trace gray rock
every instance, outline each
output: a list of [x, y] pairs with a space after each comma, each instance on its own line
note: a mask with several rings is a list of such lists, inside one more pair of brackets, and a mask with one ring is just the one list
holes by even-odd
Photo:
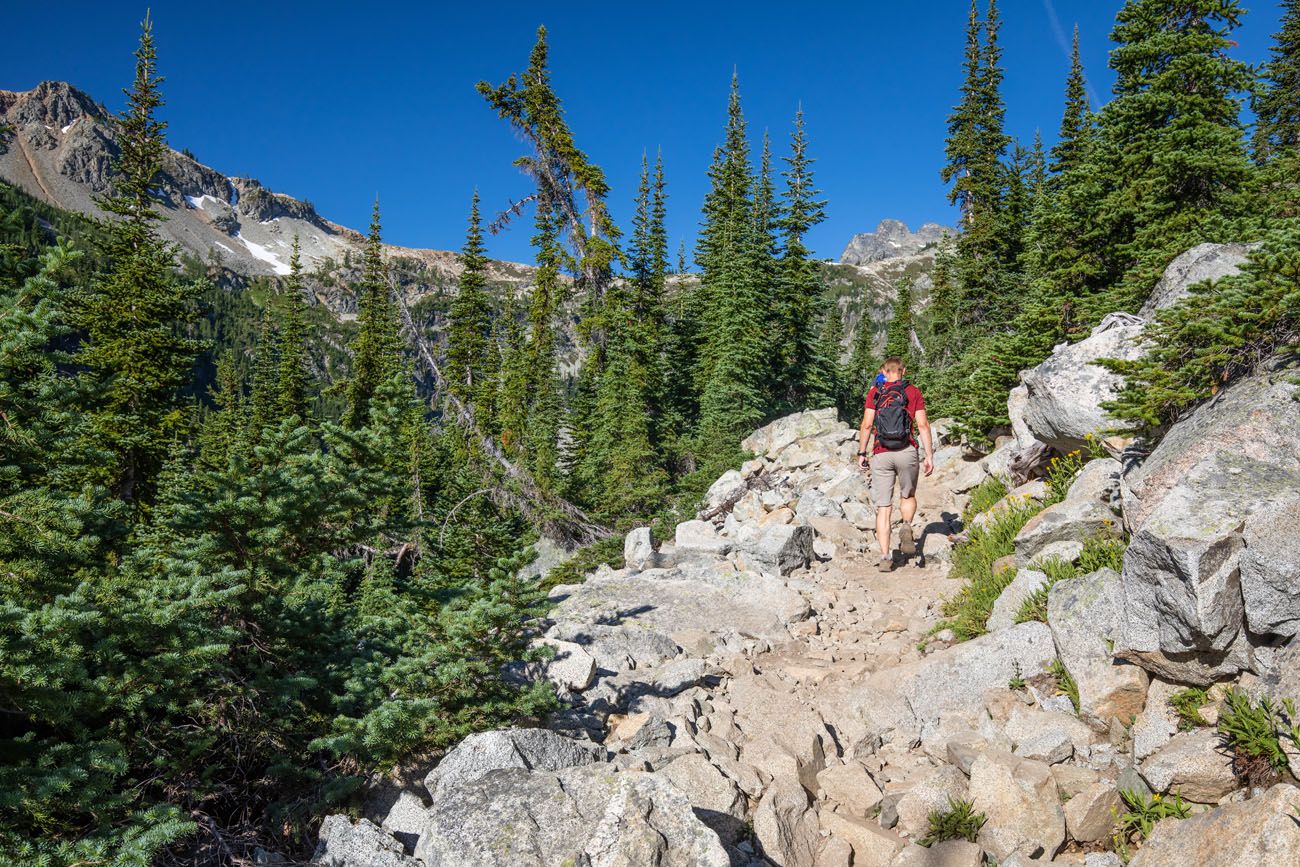
[[947, 812], [955, 801], [967, 799], [968, 779], [958, 768], [942, 765], [926, 774], [911, 787], [896, 804], [898, 818], [897, 829], [911, 839], [916, 839], [925, 835], [929, 826], [929, 817], [932, 812]]
[[1055, 781], [1048, 766], [1041, 762], [1017, 757], [999, 750], [989, 750], [978, 758], [972, 767], [970, 782], [970, 796], [976, 811], [984, 813], [987, 819], [978, 836], [978, 843], [1000, 861], [1016, 853], [1050, 860], [1065, 841], [1065, 818], [1058, 800]]
[[1250, 630], [1257, 634], [1274, 634], [1290, 638], [1300, 632], [1300, 546], [1296, 543], [1300, 535], [1300, 495], [1260, 509], [1246, 519], [1243, 536], [1246, 547], [1240, 558], [1241, 583], [1246, 622]]
[[[892, 862], [891, 867], [981, 867], [984, 863], [984, 852], [979, 845], [963, 840], [948, 840], [934, 845], [928, 848], [913, 844], [901, 851]], [[1010, 862], [1004, 860], [1003, 867], [1010, 867]]]
[[1092, 332], [1089, 337], [1077, 343], [1057, 345], [1050, 357], [1037, 366], [1021, 373], [1021, 381], [1026, 390], [1023, 421], [1034, 438], [1064, 452], [1085, 447], [1088, 435], [1097, 436], [1114, 427], [1115, 423], [1101, 405], [1114, 398], [1121, 383], [1120, 377], [1094, 364], [1100, 358], [1137, 359], [1145, 353], [1141, 338], [1143, 327], [1140, 320], [1123, 314], [1109, 314]]
[[330, 815], [322, 822], [317, 845], [311, 864], [321, 867], [422, 867], [418, 861], [406, 855], [403, 845], [390, 834], [363, 818], [354, 823], [345, 815]]
[[658, 771], [659, 775], [670, 782], [687, 797], [697, 816], [727, 844], [733, 844], [743, 834], [746, 811], [745, 797], [735, 783], [701, 753], [692, 753], [673, 760]]
[[596, 660], [579, 645], [575, 643], [548, 638], [541, 638], [537, 643], [555, 650], [555, 656], [545, 662], [545, 675], [559, 690], [571, 692], [580, 692], [590, 687], [594, 680], [596, 671]]
[[387, 832], [409, 849], [412, 849], [428, 816], [428, 809], [424, 802], [416, 793], [409, 791], [400, 791], [397, 798], [387, 812], [380, 826], [382, 830]]
[[814, 530], [806, 525], [776, 524], [765, 527], [754, 539], [743, 544], [743, 553], [746, 565], [761, 572], [777, 575], [787, 575], [794, 570], [806, 567], [813, 558]]
[[836, 545], [828, 540], [821, 538], [816, 538], [813, 543], [813, 551], [817, 560], [824, 562], [834, 559], [836, 552]]
[[1033, 569], [1025, 568], [1017, 571], [1015, 578], [1004, 589], [995, 602], [987, 622], [987, 628], [992, 631], [1008, 628], [1015, 624], [1015, 618], [1025, 600], [1047, 583], [1048, 575]]
[[499, 769], [518, 768], [555, 771], [563, 768], [593, 764], [604, 759], [605, 751], [600, 745], [568, 738], [545, 729], [522, 728], [486, 731], [470, 735], [453, 748], [425, 778], [424, 785], [436, 800], [441, 790], [459, 788]]
[[904, 222], [892, 219], [885, 219], [880, 222], [874, 232], [857, 234], [852, 237], [840, 257], [840, 264], [863, 265], [892, 258], [914, 254], [946, 237], [955, 237], [956, 230], [934, 223], [924, 223], [912, 233]]
[[800, 439], [813, 437], [848, 427], [838, 421], [838, 412], [833, 406], [824, 409], [802, 412], [781, 418], [755, 431], [742, 441], [741, 447], [748, 452], [775, 458], [780, 451]]
[[1154, 791], [1164, 793], [1180, 793], [1184, 799], [1200, 803], [1212, 804], [1238, 788], [1238, 782], [1232, 768], [1232, 757], [1222, 748], [1217, 730], [1200, 729], [1175, 735], [1170, 741], [1141, 763], [1139, 771]]
[[1084, 858], [1083, 867], [1124, 867], [1122, 860], [1119, 855], [1113, 852], [1091, 852], [1086, 854]]
[[705, 674], [705, 662], [700, 658], [680, 657], [649, 669], [637, 669], [633, 677], [636, 682], [644, 684], [654, 695], [670, 697], [698, 684]]
[[1013, 742], [1015, 755], [1044, 762], [1050, 765], [1066, 760], [1077, 752], [1085, 752], [1093, 742], [1093, 735], [1088, 726], [1070, 714], [1023, 707], [1014, 707], [1004, 729], [1005, 735]]
[[1084, 546], [1082, 542], [1074, 541], [1061, 541], [1047, 544], [1036, 553], [1029, 563], [1029, 568], [1041, 570], [1047, 562], [1054, 559], [1069, 563], [1076, 563], [1082, 554]]
[[1014, 539], [1016, 561], [1018, 565], [1025, 566], [1046, 552], [1047, 546], [1061, 542], [1081, 543], [1095, 536], [1120, 537], [1122, 533], [1121, 523], [1109, 506], [1098, 500], [1087, 498], [1065, 500], [1045, 508], [1026, 523]]
[[730, 540], [720, 537], [712, 522], [700, 520], [690, 520], [678, 524], [675, 531], [675, 551], [678, 559], [693, 558], [706, 560], [723, 558], [734, 546]]
[[1080, 716], [1098, 730], [1106, 730], [1115, 719], [1126, 725], [1144, 708], [1149, 675], [1141, 668], [1114, 658], [1112, 650], [1120, 619], [1119, 600], [1122, 593], [1119, 574], [1109, 569], [1102, 569], [1079, 578], [1058, 582], [1048, 593], [1048, 624], [1062, 662], [1075, 680], [1079, 690]]
[[825, 811], [820, 816], [821, 827], [830, 834], [832, 838], [846, 841], [851, 846], [854, 867], [887, 867], [895, 856], [907, 843], [894, 832], [884, 829], [873, 820]]
[[1133, 537], [1125, 557], [1123, 577], [1125, 623], [1116, 649], [1121, 655], [1170, 680], [1204, 685], [1252, 666], [1251, 653], [1243, 630], [1245, 615], [1241, 579], [1242, 529], [1248, 518], [1292, 499], [1300, 488], [1300, 439], [1293, 434], [1300, 426], [1300, 402], [1292, 398], [1298, 390], [1285, 371], [1275, 376], [1260, 374], [1235, 383], [1175, 425], [1145, 461], [1126, 472], [1122, 482], [1123, 511]]
[[953, 492], [958, 494], [965, 493], [975, 488], [989, 476], [981, 461], [967, 462], [958, 472], [952, 483], [951, 488]]
[[1230, 803], [1182, 821], [1169, 819], [1158, 823], [1150, 837], [1130, 863], [1131, 867], [1244, 867], [1248, 865], [1300, 865], [1300, 826], [1295, 817], [1300, 811], [1300, 788], [1279, 783], [1260, 796], [1239, 803]]
[[615, 672], [623, 669], [650, 667], [681, 654], [681, 648], [668, 636], [633, 623], [614, 624], [592, 623], [578, 620], [560, 619], [548, 632], [548, 636], [578, 644], [594, 657], [600, 670]]
[[1118, 500], [1122, 467], [1120, 461], [1107, 457], [1091, 459], [1083, 466], [1067, 491], [1066, 500], [1085, 499], [1109, 504]]
[[1207, 280], [1216, 280], [1239, 273], [1248, 253], [1255, 245], [1203, 243], [1184, 252], [1171, 261], [1139, 312], [1139, 316], [1150, 319], [1158, 310], [1171, 306], [1189, 295], [1191, 285]]
[[881, 790], [860, 762], [852, 761], [848, 763], [827, 768], [818, 773], [816, 777], [817, 784], [823, 796], [837, 804], [850, 814], [864, 818], [868, 817], [879, 804], [882, 798]]
[[731, 861], [718, 836], [697, 817], [686, 797], [660, 775], [628, 774], [623, 777], [600, 822], [584, 846], [580, 863], [594, 867], [728, 867]]
[[1122, 792], [1133, 792], [1148, 798], [1154, 794], [1151, 789], [1136, 768], [1130, 766], [1122, 769], [1117, 779], [1117, 789]]
[[733, 469], [726, 471], [713, 483], [705, 494], [704, 501], [706, 509], [719, 509], [736, 498], [747, 489], [747, 481], [739, 471]]
[[1079, 843], [1090, 843], [1102, 841], [1109, 837], [1115, 825], [1115, 817], [1122, 804], [1118, 790], [1113, 783], [1098, 782], [1081, 791], [1064, 804], [1063, 810], [1070, 837]]
[[1134, 758], [1140, 761], [1145, 759], [1167, 744], [1178, 731], [1178, 716], [1169, 703], [1170, 698], [1182, 687], [1153, 677], [1148, 691], [1146, 705], [1133, 725], [1131, 731]]
[[797, 779], [790, 777], [781, 777], [774, 780], [762, 796], [754, 814], [753, 829], [762, 851], [771, 862], [792, 867], [813, 867], [818, 845], [818, 821], [807, 792]]
[[632, 572], [655, 567], [658, 554], [652, 532], [650, 527], [639, 527], [629, 532], [625, 538], [624, 551], [625, 567]]
[[858, 706], [868, 728], [883, 732], [892, 731], [905, 738], [927, 738], [936, 731], [943, 717], [977, 714], [983, 709], [986, 690], [1005, 687], [1015, 674], [1030, 678], [1044, 671], [1057, 655], [1048, 626], [1033, 620], [931, 653], [919, 660], [875, 673], [860, 687]]

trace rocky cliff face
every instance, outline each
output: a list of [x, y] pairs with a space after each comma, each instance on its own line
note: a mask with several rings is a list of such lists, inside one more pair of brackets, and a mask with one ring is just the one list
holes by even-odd
[[[229, 177], [197, 161], [186, 152], [168, 150], [158, 186], [164, 200], [161, 234], [183, 251], [244, 276], [287, 274], [292, 239], [298, 235], [306, 269], [339, 268], [361, 255], [363, 235], [320, 216], [309, 202], [269, 190], [253, 178]], [[8, 130], [0, 139], [0, 177], [48, 203], [70, 211], [101, 216], [94, 199], [111, 191], [118, 148], [112, 115], [100, 104], [68, 83], [47, 81], [28, 92], [0, 91], [0, 127]], [[452, 252], [388, 246], [385, 254], [400, 262], [401, 277], [415, 297], [453, 286], [460, 270], [459, 258]], [[531, 284], [531, 267], [493, 261], [488, 279], [517, 290]], [[322, 299], [341, 313], [348, 313], [349, 298], [327, 294]]]
[[903, 221], [886, 219], [881, 221], [874, 232], [856, 234], [848, 243], [839, 260], [841, 264], [864, 265], [886, 259], [913, 255], [937, 243], [946, 236], [956, 235], [955, 230], [935, 223], [924, 223], [913, 233]]

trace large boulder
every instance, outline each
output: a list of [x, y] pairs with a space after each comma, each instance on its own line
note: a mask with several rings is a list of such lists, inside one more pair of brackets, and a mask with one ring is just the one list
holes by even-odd
[[1015, 619], [1024, 602], [1048, 582], [1048, 576], [1043, 572], [1027, 568], [1018, 569], [1015, 577], [1003, 590], [994, 603], [986, 625], [990, 632], [1008, 628], [1015, 624]]
[[1131, 861], [1131, 867], [1244, 867], [1248, 865], [1300, 865], [1300, 823], [1295, 819], [1300, 810], [1300, 788], [1278, 783], [1262, 795], [1242, 802], [1227, 804], [1185, 820], [1167, 819], [1157, 824], [1149, 839]]
[[1189, 295], [1190, 286], [1208, 280], [1216, 280], [1239, 273], [1250, 251], [1256, 245], [1203, 243], [1189, 249], [1171, 261], [1139, 312], [1143, 318], [1150, 318], [1156, 311], [1172, 305]]
[[[1146, 460], [1126, 472], [1121, 486], [1124, 516], [1132, 534], [1123, 569], [1124, 623], [1116, 652], [1171, 680], [1202, 685], [1251, 667], [1242, 582], [1245, 523], [1254, 515], [1276, 515], [1300, 488], [1300, 404], [1290, 370], [1255, 375], [1236, 383], [1174, 425]], [[1249, 561], [1254, 588], [1287, 581], [1266, 564], [1277, 563], [1273, 539], [1255, 536], [1264, 553]], [[1257, 618], [1284, 630], [1289, 619], [1285, 602], [1279, 611], [1266, 594], [1252, 593], [1252, 607]]]
[[948, 717], [963, 719], [982, 713], [986, 690], [1005, 687], [1016, 674], [1028, 679], [1045, 670], [1057, 655], [1049, 628], [1043, 623], [1032, 621], [975, 638], [929, 654], [920, 660], [877, 672], [864, 681], [857, 704], [862, 724], [869, 731], [897, 739], [912, 740], [931, 737]]
[[582, 864], [598, 867], [728, 867], [731, 861], [719, 838], [695, 815], [688, 798], [659, 775], [629, 774], [622, 778], [600, 821], [583, 848]]
[[774, 863], [794, 867], [813, 867], [819, 843], [819, 825], [807, 791], [796, 779], [789, 777], [775, 779], [764, 793], [755, 811], [753, 822], [753, 831], [765, 855]]
[[320, 867], [424, 867], [420, 862], [406, 855], [402, 844], [390, 834], [364, 818], [354, 822], [345, 815], [330, 815], [322, 822], [317, 845], [311, 864]]
[[1122, 525], [1110, 504], [1118, 489], [1119, 462], [1109, 458], [1101, 458], [1086, 463], [1067, 492], [1064, 500], [1047, 507], [1029, 520], [1019, 532], [1014, 541], [1017, 565], [1024, 566], [1049, 553], [1049, 548], [1066, 542], [1081, 543], [1093, 537], [1104, 536], [1117, 537], [1122, 535]]
[[[758, 639], [774, 640], [789, 637], [788, 625], [805, 619], [810, 611], [807, 601], [775, 575], [736, 570], [727, 562], [709, 566], [684, 565], [670, 569], [650, 569], [634, 575], [618, 572], [593, 575], [570, 591], [549, 614], [558, 625], [553, 635], [582, 644], [581, 635], [608, 635], [611, 626], [657, 634], [665, 649], [689, 635], [704, 656], [709, 649], [700, 647], [700, 641], [716, 646], [727, 634], [738, 633]], [[591, 651], [602, 668], [609, 667], [595, 649]]]
[[1122, 382], [1120, 377], [1092, 363], [1102, 358], [1138, 359], [1146, 352], [1140, 341], [1144, 321], [1129, 314], [1108, 314], [1086, 339], [1077, 343], [1058, 345], [1047, 359], [1037, 366], [1021, 373], [1021, 381], [1026, 390], [1022, 415], [1023, 423], [1033, 437], [1063, 452], [1084, 448], [1089, 436], [1098, 436], [1116, 426], [1102, 407], [1103, 403], [1114, 398]]
[[1259, 634], [1275, 634], [1290, 638], [1300, 632], [1300, 544], [1300, 494], [1261, 509], [1246, 519], [1243, 535], [1245, 547], [1240, 560], [1242, 593], [1247, 625], [1252, 632]]
[[813, 437], [840, 429], [847, 429], [848, 426], [838, 421], [838, 412], [833, 406], [823, 409], [796, 413], [774, 421], [752, 433], [741, 442], [741, 447], [748, 452], [773, 458], [783, 449], [801, 439]]
[[727, 843], [734, 843], [744, 831], [745, 798], [734, 782], [730, 779], [702, 753], [693, 752], [675, 759], [656, 772], [687, 796], [698, 817]]
[[1048, 622], [1060, 659], [1075, 680], [1079, 691], [1079, 716], [1099, 730], [1107, 730], [1114, 719], [1125, 725], [1144, 710], [1149, 676], [1141, 667], [1114, 658], [1110, 647], [1117, 633], [1121, 614], [1119, 605], [1122, 592], [1120, 575], [1111, 569], [1101, 569], [1078, 578], [1057, 582], [1048, 592]]
[[1199, 803], [1213, 804], [1239, 787], [1233, 770], [1231, 754], [1224, 750], [1218, 733], [1210, 729], [1198, 729], [1176, 735], [1166, 744], [1142, 762], [1139, 772], [1155, 792], [1180, 794], [1184, 799]]
[[974, 809], [988, 817], [978, 836], [978, 843], [1001, 863], [1014, 853], [1049, 861], [1065, 841], [1065, 818], [1060, 804], [1055, 781], [1048, 765], [1042, 762], [1018, 757], [1000, 750], [990, 749], [981, 754], [972, 765], [969, 790]]
[[605, 759], [605, 750], [600, 745], [573, 739], [545, 729], [506, 729], [481, 732], [470, 735], [453, 748], [425, 778], [424, 785], [435, 799], [442, 788], [455, 788], [474, 781], [495, 770], [509, 768], [533, 769], [555, 771], [564, 768], [591, 764]]
[[746, 566], [760, 572], [776, 575], [788, 575], [793, 571], [807, 566], [813, 558], [812, 548], [815, 534], [813, 528], [807, 525], [785, 524], [771, 524], [742, 542], [742, 555]]

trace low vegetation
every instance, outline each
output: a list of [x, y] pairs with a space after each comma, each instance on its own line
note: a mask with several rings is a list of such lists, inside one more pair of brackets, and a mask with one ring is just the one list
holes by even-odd
[[1168, 704], [1179, 717], [1179, 730], [1184, 732], [1211, 725], [1200, 713], [1200, 708], [1204, 707], [1209, 701], [1208, 694], [1205, 689], [1196, 687], [1189, 687], [1173, 694], [1169, 699]]
[[935, 631], [950, 628], [959, 640], [967, 640], [986, 633], [989, 614], [1000, 593], [1015, 577], [1015, 568], [994, 571], [995, 561], [1014, 552], [1014, 539], [1026, 523], [1041, 510], [1042, 505], [1029, 499], [1016, 503], [1011, 503], [983, 525], [972, 529], [967, 539], [953, 549], [953, 566], [949, 575], [964, 582], [960, 590], [943, 603], [944, 618], [937, 626]]
[[1280, 710], [1266, 695], [1255, 698], [1240, 689], [1233, 688], [1226, 693], [1218, 722], [1218, 730], [1225, 746], [1233, 753], [1233, 770], [1250, 787], [1271, 785], [1290, 765], [1284, 745], [1285, 739], [1300, 747], [1300, 721], [1294, 703], [1289, 699], [1285, 700]]
[[1125, 812], [1116, 811], [1116, 828], [1112, 838], [1113, 848], [1126, 864], [1131, 856], [1131, 847], [1146, 840], [1158, 822], [1164, 819], [1186, 819], [1190, 814], [1190, 807], [1177, 792], [1169, 799], [1158, 793], [1149, 796], [1142, 792], [1122, 789], [1120, 795]]
[[971, 801], [960, 799], [950, 801], [948, 810], [931, 812], [928, 817], [929, 827], [926, 834], [916, 842], [926, 848], [948, 840], [964, 840], [974, 843], [980, 830], [987, 820], [985, 814], [976, 812]]
[[964, 526], [969, 525], [974, 517], [988, 511], [1009, 493], [1006, 483], [998, 476], [989, 476], [970, 492], [968, 503], [963, 511], [961, 520]]
[[1122, 559], [1126, 544], [1124, 540], [1104, 535], [1096, 535], [1087, 540], [1077, 562], [1071, 563], [1059, 557], [1049, 557], [1038, 563], [1036, 567], [1047, 575], [1047, 580], [1023, 601], [1015, 617], [1016, 624], [1035, 620], [1047, 623], [1047, 602], [1051, 587], [1060, 581], [1078, 578], [1103, 568], [1108, 568], [1118, 571], [1122, 569]]
[[1068, 697], [1077, 716], [1080, 709], [1080, 697], [1077, 683], [1060, 658], [1056, 657], [1046, 671], [1056, 681], [1056, 694]]

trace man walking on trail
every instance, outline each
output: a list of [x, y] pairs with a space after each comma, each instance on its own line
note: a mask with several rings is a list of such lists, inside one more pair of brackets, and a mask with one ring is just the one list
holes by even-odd
[[925, 449], [924, 474], [929, 477], [933, 470], [933, 444], [922, 392], [905, 380], [906, 369], [898, 357], [890, 357], [881, 367], [885, 380], [873, 386], [866, 395], [864, 415], [859, 433], [859, 466], [868, 471], [871, 498], [876, 510], [876, 533], [881, 552], [879, 571], [892, 571], [894, 563], [891, 548], [892, 504], [896, 480], [899, 488], [901, 520], [899, 533], [900, 551], [905, 557], [915, 554], [915, 541], [911, 524], [917, 508], [916, 491], [921, 465], [918, 452], [917, 432]]

